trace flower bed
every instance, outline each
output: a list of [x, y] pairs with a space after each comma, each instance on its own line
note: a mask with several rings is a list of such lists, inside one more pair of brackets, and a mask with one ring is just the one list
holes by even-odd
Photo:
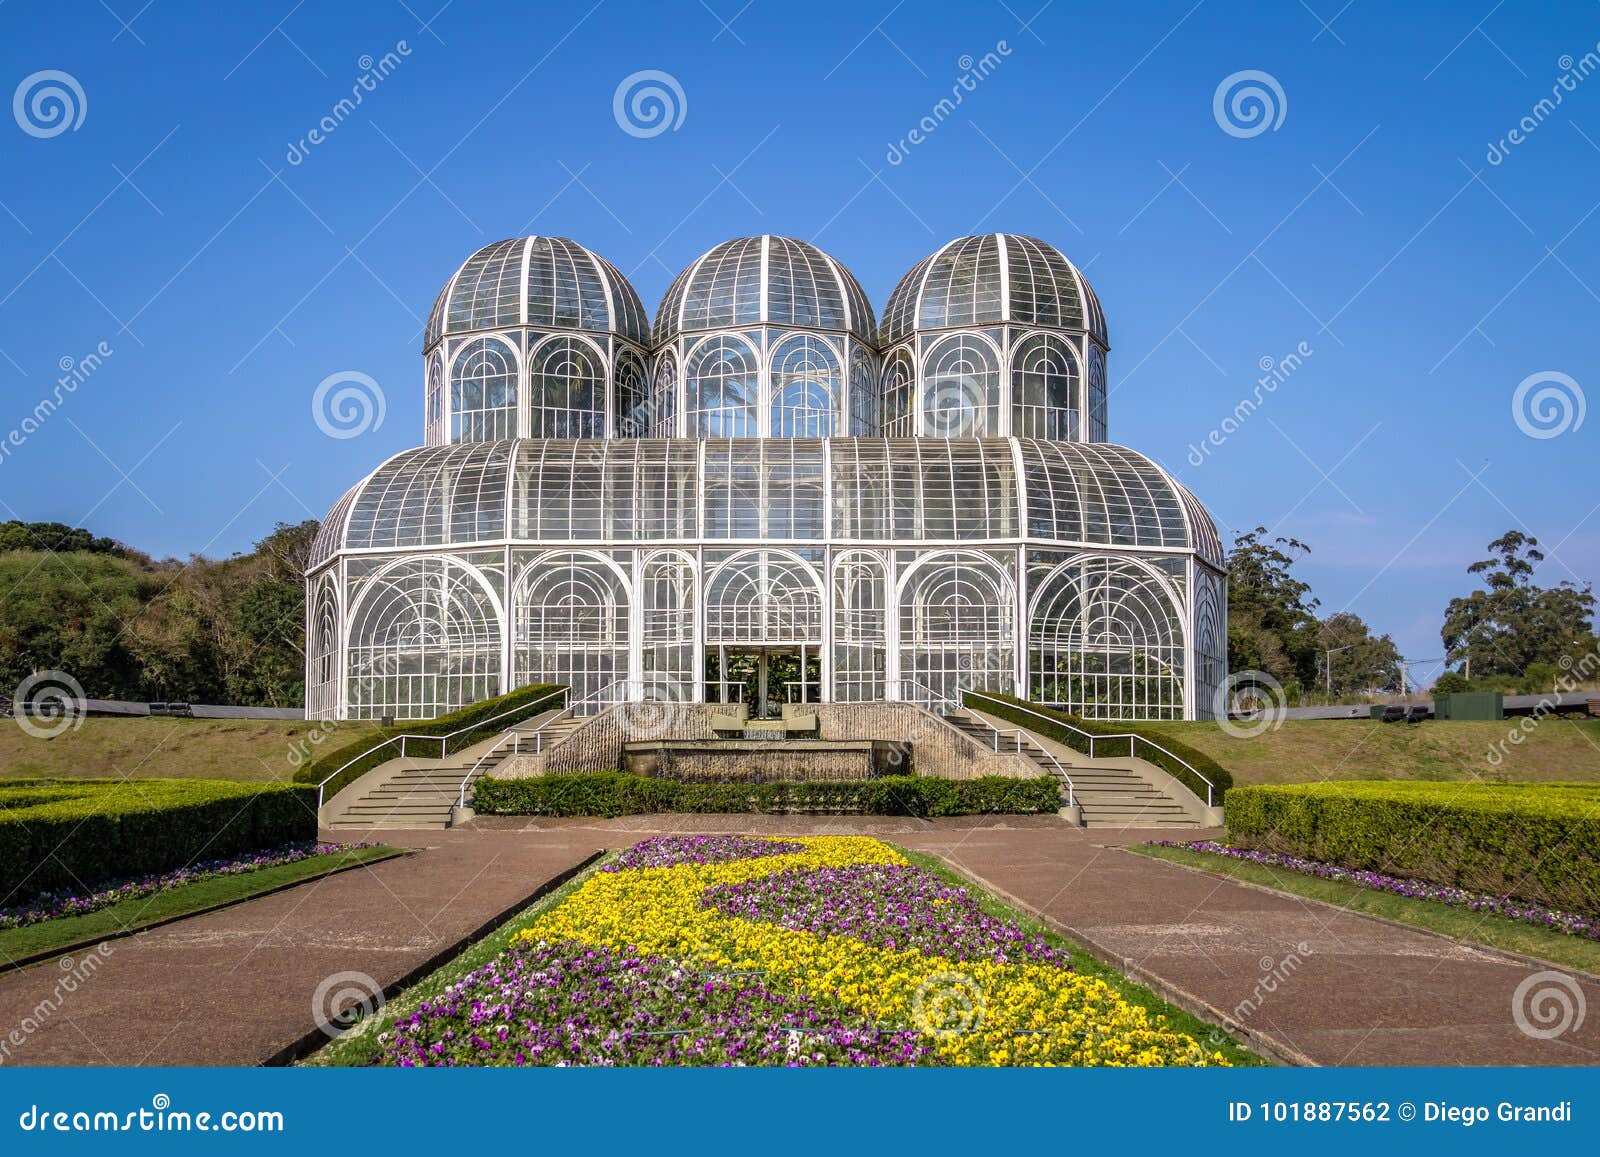
[[60, 891], [42, 894], [23, 906], [0, 909], [0, 930], [17, 928], [59, 918], [83, 915], [124, 901], [141, 898], [205, 880], [248, 873], [304, 860], [316, 856], [376, 846], [369, 842], [347, 845], [327, 843], [295, 844], [241, 856], [199, 862], [179, 870], [112, 881], [95, 890], [83, 893]]
[[1583, 915], [1555, 910], [1506, 896], [1494, 896], [1418, 880], [1353, 869], [1294, 856], [1232, 847], [1210, 841], [1181, 842], [1157, 841], [1157, 845], [1211, 854], [1355, 885], [1359, 887], [1438, 903], [1507, 918], [1576, 936], [1600, 940], [1600, 921]]
[[888, 844], [865, 838], [823, 837], [776, 841], [720, 836], [644, 841], [512, 937], [511, 948], [394, 1024], [371, 1059], [381, 1064], [897, 1064], [978, 1065], [1045, 1064], [1196, 1065], [1228, 1063], [1100, 979], [1074, 972], [1062, 950], [982, 911], [972, 894], [912, 865]]

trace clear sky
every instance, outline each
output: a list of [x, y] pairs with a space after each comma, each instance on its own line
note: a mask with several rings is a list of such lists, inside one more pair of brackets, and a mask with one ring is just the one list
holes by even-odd
[[[729, 0], [531, 4], [397, 0], [370, 3], [0, 0], [0, 96], [22, 90], [0, 128], [0, 516], [83, 524], [160, 556], [245, 550], [277, 521], [315, 517], [384, 456], [422, 441], [421, 325], [440, 286], [472, 250], [530, 231], [574, 237], [619, 265], [652, 310], [675, 272], [723, 238], [765, 231], [810, 239], [853, 268], [879, 308], [903, 271], [951, 236], [989, 230], [1028, 232], [1051, 240], [1088, 272], [1110, 319], [1111, 436], [1158, 459], [1201, 496], [1226, 531], [1262, 524], [1314, 547], [1303, 569], [1327, 611], [1351, 607], [1417, 659], [1438, 656], [1441, 611], [1489, 540], [1518, 525], [1550, 549], [1543, 580], [1592, 579], [1600, 568], [1599, 413], [1576, 425], [1576, 405], [1600, 378], [1600, 4], [1328, 0], [1151, 4]], [[328, 438], [311, 414], [317, 383], [344, 370], [369, 374], [384, 390], [383, 424], [353, 439]], [[669, 73], [683, 94], [680, 123], [653, 136], [626, 132], [613, 109], [619, 83], [643, 69]], [[1263, 372], [1305, 344], [1301, 361], [1236, 428], [1222, 428]], [[1268, 95], [1272, 128], [1231, 107], [1230, 94], [1253, 85]], [[111, 353], [65, 392], [57, 380], [103, 345]], [[41, 399], [61, 394], [55, 413], [10, 442]], [[59, 104], [31, 99], [54, 86], [74, 107], [64, 125]], [[358, 108], [334, 112], [366, 76]]]

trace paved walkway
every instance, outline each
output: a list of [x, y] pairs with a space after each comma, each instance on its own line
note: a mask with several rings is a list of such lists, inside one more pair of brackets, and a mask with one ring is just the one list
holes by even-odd
[[[1092, 947], [1099, 956], [1156, 982], [1217, 1020], [1230, 1017], [1280, 1056], [1320, 1065], [1600, 1065], [1600, 984], [1580, 974], [1564, 994], [1545, 980], [1532, 986], [1586, 1007], [1583, 1023], [1550, 1040], [1532, 1037], [1518, 1029], [1512, 1006], [1519, 985], [1548, 966], [1151, 859], [1116, 846], [1172, 837], [1172, 832], [1118, 832], [1072, 828], [1051, 817], [945, 819], [671, 816], [671, 831], [746, 831], [770, 834], [876, 834], [913, 848], [933, 852]], [[665, 827], [662, 816], [614, 820], [491, 821], [571, 834], [584, 829], [612, 847]]]
[[[660, 831], [739, 831], [775, 834], [876, 834], [941, 856], [1093, 947], [1099, 955], [1151, 978], [1189, 1003], [1234, 1018], [1280, 1053], [1324, 1065], [1600, 1064], [1600, 985], [1586, 976], [1569, 982], [1589, 1011], [1582, 1024], [1553, 1039], [1540, 1040], [1518, 1030], [1512, 1004], [1519, 985], [1544, 968], [1512, 957], [1152, 860], [1115, 846], [1159, 835], [1070, 828], [1051, 817], [923, 821], [909, 819], [681, 816], [613, 820], [482, 820], [467, 830], [377, 833], [389, 842], [427, 849], [418, 855], [334, 876], [249, 903], [117, 941], [96, 973], [63, 998], [58, 988], [63, 972], [50, 962], [0, 977], [0, 1045], [13, 1026], [39, 1022], [0, 1058], [11, 1064], [257, 1064], [272, 1056], [313, 1027], [312, 995], [326, 977], [353, 970], [389, 986], [453, 943], [526, 900], [541, 884], [602, 847], [620, 847]], [[60, 1006], [40, 1017], [40, 1002], [54, 999]]]
[[313, 998], [321, 983], [340, 972], [360, 973], [387, 987], [505, 912], [521, 906], [541, 885], [602, 847], [590, 832], [554, 833], [539, 837], [462, 830], [379, 832], [383, 842], [424, 849], [418, 854], [340, 873], [283, 892], [108, 943], [109, 951], [91, 972], [80, 961], [72, 991], [63, 991], [72, 972], [51, 961], [0, 976], [0, 1059], [10, 1065], [252, 1065], [262, 1063], [315, 1028]]

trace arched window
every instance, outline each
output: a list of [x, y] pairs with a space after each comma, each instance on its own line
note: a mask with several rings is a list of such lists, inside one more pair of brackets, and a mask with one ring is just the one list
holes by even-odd
[[447, 440], [443, 422], [443, 388], [444, 374], [442, 357], [436, 350], [428, 359], [426, 365], [426, 394], [425, 441], [427, 445], [441, 445]]
[[517, 437], [517, 398], [518, 366], [515, 352], [505, 341], [486, 336], [466, 343], [454, 358], [451, 376], [451, 442], [500, 440]]
[[312, 611], [308, 642], [309, 660], [308, 667], [307, 718], [335, 718], [338, 706], [338, 669], [339, 651], [337, 598], [332, 578], [325, 573], [317, 582]]
[[1000, 376], [998, 362], [992, 348], [977, 336], [958, 334], [941, 339], [925, 356], [922, 383], [922, 432], [927, 437], [968, 437], [997, 435], [1000, 430]]
[[880, 555], [864, 552], [847, 552], [835, 562], [833, 578], [833, 697], [835, 701], [857, 702], [882, 700], [885, 694], [889, 594], [885, 561]]
[[889, 357], [882, 371], [882, 402], [881, 433], [887, 437], [910, 437], [916, 433], [913, 408], [914, 364], [908, 352], [903, 349]]
[[1108, 436], [1107, 413], [1107, 390], [1105, 357], [1102, 351], [1091, 344], [1089, 348], [1088, 390], [1089, 396], [1089, 437], [1091, 441], [1104, 442]]
[[622, 350], [616, 357], [613, 421], [614, 436], [627, 438], [648, 437], [653, 433], [653, 421], [649, 409], [644, 365], [631, 350]]
[[501, 627], [499, 609], [478, 569], [457, 559], [431, 557], [399, 561], [368, 580], [350, 627], [347, 674], [349, 714], [356, 719], [393, 715], [401, 719], [428, 719], [501, 693]]
[[860, 437], [880, 436], [882, 432], [882, 409], [876, 374], [871, 360], [865, 353], [857, 351], [851, 361], [849, 382], [850, 390], [850, 412], [849, 431], [851, 436]]
[[1177, 719], [1183, 717], [1183, 635], [1180, 611], [1169, 588], [1148, 569], [1123, 558], [1084, 556], [1057, 565], [1036, 588], [1030, 622], [1030, 699], [1060, 705], [1073, 714], [1106, 719]]
[[669, 351], [656, 360], [653, 391], [650, 399], [651, 421], [646, 430], [646, 436], [665, 438], [675, 437], [678, 393], [678, 383], [676, 361]]
[[573, 337], [557, 337], [543, 342], [533, 351], [530, 361], [530, 436], [537, 438], [598, 438], [604, 436], [604, 369], [600, 357], [588, 343]]
[[989, 690], [1014, 693], [1014, 582], [1010, 567], [983, 553], [963, 551], [926, 556], [905, 581], [899, 599], [901, 674], [910, 684], [905, 697], [917, 701], [959, 702], [964, 689]]
[[838, 355], [823, 339], [808, 335], [786, 338], [773, 354], [771, 366], [771, 434], [780, 438], [822, 438], [834, 436], [839, 407], [840, 377]]
[[689, 436], [702, 438], [753, 437], [758, 435], [757, 414], [759, 395], [758, 363], [754, 351], [742, 339], [729, 335], [710, 338], [695, 349], [687, 364], [687, 403], [689, 414]]
[[1034, 334], [1021, 341], [1012, 351], [1012, 431], [1015, 436], [1070, 441], [1079, 440], [1079, 376], [1076, 357], [1065, 341], [1050, 334]]
[[721, 564], [706, 581], [706, 643], [711, 644], [771, 645], [821, 642], [822, 604], [813, 569], [797, 558], [773, 550], [741, 554]]
[[571, 703], [594, 698], [628, 675], [628, 594], [623, 580], [603, 560], [580, 553], [561, 553], [531, 562], [518, 578], [513, 593], [513, 643], [517, 686], [544, 681], [569, 686]]
[[643, 564], [640, 583], [642, 671], [646, 681], [644, 696], [661, 698], [675, 696], [681, 701], [693, 698], [693, 688], [701, 676], [694, 670], [696, 598], [694, 565], [688, 556], [674, 552], [650, 556]]

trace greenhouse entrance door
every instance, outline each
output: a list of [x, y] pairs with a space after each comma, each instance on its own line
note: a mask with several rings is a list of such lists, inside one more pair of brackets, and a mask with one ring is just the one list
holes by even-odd
[[821, 701], [820, 649], [804, 643], [791, 646], [768, 646], [720, 645], [707, 647], [705, 699], [712, 703], [745, 703], [752, 719], [780, 718], [784, 704], [816, 703]]

